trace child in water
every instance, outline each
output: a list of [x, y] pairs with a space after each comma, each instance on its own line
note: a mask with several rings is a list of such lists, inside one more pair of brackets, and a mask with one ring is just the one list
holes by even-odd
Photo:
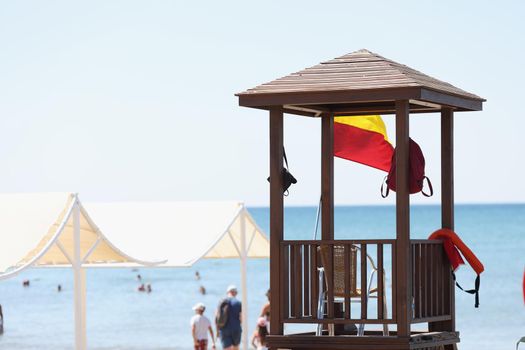
[[254, 347], [258, 350], [266, 350], [268, 349], [266, 343], [266, 336], [268, 335], [267, 322], [265, 317], [259, 317], [257, 324], [256, 330], [254, 332], [251, 342]]

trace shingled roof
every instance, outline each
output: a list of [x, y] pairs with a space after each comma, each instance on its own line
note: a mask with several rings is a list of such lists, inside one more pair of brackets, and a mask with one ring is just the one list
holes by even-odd
[[458, 110], [481, 110], [483, 98], [463, 90], [411, 68], [388, 59], [364, 49], [325, 62], [247, 90], [238, 94], [240, 105], [267, 109], [268, 106], [283, 105], [294, 106], [296, 111], [308, 109], [308, 107], [301, 108], [300, 105], [317, 106], [322, 108], [315, 110], [339, 110], [350, 103], [355, 108], [364, 104], [371, 106], [389, 105], [397, 99], [411, 99], [419, 109], [414, 107], [414, 111], [421, 111], [427, 101], [425, 111], [437, 110], [442, 106], [454, 107]]

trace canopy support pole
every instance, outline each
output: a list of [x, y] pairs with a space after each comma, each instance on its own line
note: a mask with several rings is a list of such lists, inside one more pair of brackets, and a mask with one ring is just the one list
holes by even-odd
[[243, 349], [248, 350], [248, 302], [247, 293], [248, 295], [247, 286], [247, 256], [246, 233], [246, 216], [244, 206], [240, 213], [240, 220], [241, 233], [240, 237], [241, 251], [241, 278], [242, 300], [242, 339]]
[[76, 197], [73, 212], [73, 230], [74, 248], [73, 265], [74, 279], [74, 305], [75, 327], [75, 350], [86, 350], [86, 292], [85, 269], [82, 268], [82, 262], [80, 242], [80, 206], [77, 198]]

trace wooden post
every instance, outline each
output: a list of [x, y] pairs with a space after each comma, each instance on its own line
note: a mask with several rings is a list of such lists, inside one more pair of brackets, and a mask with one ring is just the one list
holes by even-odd
[[[323, 114], [321, 118], [322, 129], [321, 146], [321, 196], [322, 200], [321, 217], [322, 219], [321, 224], [322, 240], [334, 240], [334, 167], [333, 144], [333, 127], [334, 119], [332, 114]], [[334, 303], [333, 258], [332, 248], [328, 248], [329, 253], [325, 268], [325, 276], [327, 280], [328, 289], [327, 298], [327, 312], [328, 318], [334, 318]]]
[[283, 180], [282, 174], [283, 168], [283, 113], [281, 108], [270, 109], [270, 214], [270, 302], [272, 322], [270, 324], [270, 334], [275, 335], [283, 335], [283, 327], [281, 309], [281, 295], [285, 292], [281, 290], [280, 281], [281, 277], [280, 244], [283, 240], [284, 222]]
[[[441, 202], [442, 227], [454, 230], [454, 193], [453, 144], [453, 110], [449, 108], [443, 108], [441, 114], [441, 194]], [[455, 283], [450, 278], [449, 290], [445, 297], [445, 310], [450, 310], [451, 321], [430, 323], [428, 328], [432, 331], [455, 331]]]
[[321, 161], [322, 172], [321, 177], [322, 208], [321, 212], [322, 222], [322, 240], [334, 240], [334, 167], [333, 144], [333, 135], [334, 119], [332, 114], [324, 114], [322, 117], [322, 138]]
[[399, 337], [406, 337], [410, 336], [411, 313], [412, 303], [411, 288], [410, 225], [409, 176], [409, 102], [405, 100], [396, 101], [396, 277], [396, 307], [397, 333]]
[[453, 153], [453, 111], [450, 109], [443, 109], [441, 115], [441, 157], [442, 179], [442, 227], [445, 228], [454, 229], [454, 204]]

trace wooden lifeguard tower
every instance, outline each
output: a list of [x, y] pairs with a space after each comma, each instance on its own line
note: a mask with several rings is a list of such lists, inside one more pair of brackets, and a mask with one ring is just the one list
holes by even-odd
[[[240, 106], [269, 110], [270, 117], [270, 254], [271, 328], [267, 343], [271, 349], [350, 349], [354, 350], [455, 349], [460, 337], [455, 327], [454, 285], [449, 264], [440, 241], [410, 239], [410, 204], [408, 186], [409, 158], [409, 113], [441, 113], [441, 197], [442, 227], [454, 229], [453, 136], [453, 112], [482, 110], [484, 99], [366, 50], [360, 50], [303, 70], [237, 94]], [[333, 125], [335, 116], [355, 116], [372, 114], [394, 114], [396, 122], [396, 188], [396, 239], [358, 240], [334, 240], [334, 192]], [[322, 131], [321, 188], [321, 240], [283, 240], [283, 119], [284, 113], [320, 118]], [[306, 324], [338, 325], [341, 331], [317, 333], [283, 334], [283, 324]], [[371, 256], [375, 260], [378, 277], [375, 291], [378, 303], [371, 302], [366, 293], [357, 291], [356, 282], [362, 292], [369, 283], [367, 258]], [[338, 300], [334, 297], [336, 248], [342, 256], [344, 272], [344, 295]], [[361, 334], [343, 331], [344, 324], [388, 325], [388, 332], [366, 330]], [[326, 272], [326, 297], [323, 301], [324, 315], [319, 315], [319, 293], [323, 286], [317, 282], [321, 264]], [[428, 331], [414, 331], [413, 324], [428, 323]], [[356, 300], [360, 310], [357, 314], [352, 311]], [[385, 280], [391, 281], [391, 289], [386, 285]], [[392, 303], [388, 306], [383, 301], [387, 299]], [[349, 277], [357, 271], [357, 278]], [[321, 251], [327, 251], [323, 258]]]

